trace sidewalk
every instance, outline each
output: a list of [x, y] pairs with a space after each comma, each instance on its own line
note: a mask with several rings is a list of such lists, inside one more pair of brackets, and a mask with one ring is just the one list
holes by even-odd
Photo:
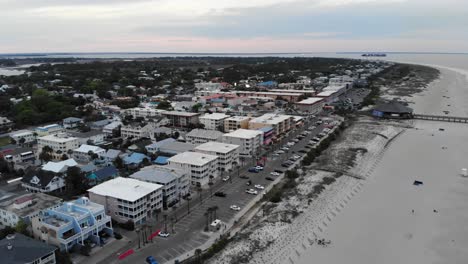
[[[74, 258], [73, 259], [73, 263], [79, 264], [81, 263], [85, 264], [92, 263], [98, 263], [109, 257], [109, 252], [119, 252], [124, 248], [128, 247], [128, 244], [129, 246], [131, 240], [126, 237], [121, 238], [123, 239], [118, 240], [114, 238], [113, 241], [108, 242], [108, 243], [101, 248], [92, 251], [90, 256], [85, 256], [79, 255]], [[119, 256], [115, 255], [115, 259]]]

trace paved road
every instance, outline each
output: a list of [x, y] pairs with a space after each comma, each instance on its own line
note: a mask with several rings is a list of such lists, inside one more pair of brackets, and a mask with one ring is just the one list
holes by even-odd
[[[204, 214], [209, 207], [218, 205], [217, 218], [226, 223], [235, 216], [237, 212], [229, 209], [229, 207], [234, 204], [242, 208], [252, 200], [255, 196], [244, 192], [248, 188], [252, 188], [256, 184], [266, 186], [272, 183], [264, 178], [274, 170], [279, 169], [284, 171], [288, 168], [281, 167], [281, 163], [295, 153], [304, 148], [310, 139], [323, 130], [323, 126], [319, 126], [302, 140], [296, 144], [286, 153], [279, 156], [272, 156], [271, 153], [280, 146], [290, 141], [316, 121], [316, 120], [307, 121], [305, 126], [296, 130], [282, 140], [282, 144], [278, 144], [275, 148], [268, 151], [269, 154], [266, 162], [264, 171], [257, 173], [248, 173], [246, 169], [250, 166], [246, 166], [240, 171], [240, 176], [247, 175], [252, 182], [251, 186], [246, 185], [248, 180], [238, 177], [236, 172], [232, 173], [232, 182], [228, 181], [226, 182], [218, 181], [213, 188], [213, 193], [216, 191], [224, 191], [228, 196], [224, 198], [214, 196], [210, 198], [208, 190], [203, 193], [204, 199], [201, 205], [198, 194], [192, 195], [191, 207], [190, 214], [187, 215], [187, 204], [177, 209], [176, 213], [179, 220], [175, 223], [173, 231], [171, 223], [167, 224], [167, 231], [172, 235], [168, 238], [155, 237], [153, 241], [140, 249], [137, 253], [126, 258], [122, 263], [144, 263], [144, 259], [150, 255], [154, 256], [159, 262], [164, 263], [171, 259], [181, 256], [205, 243], [212, 234], [203, 232], [206, 221]], [[114, 254], [100, 263], [110, 263], [117, 260]], [[152, 230], [164, 229], [163, 224], [159, 223]], [[128, 248], [135, 247], [135, 240]]]

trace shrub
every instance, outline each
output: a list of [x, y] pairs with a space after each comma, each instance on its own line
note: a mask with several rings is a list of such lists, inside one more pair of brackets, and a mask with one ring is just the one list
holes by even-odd
[[117, 240], [119, 240], [123, 238], [121, 234], [120, 233], [116, 233], [115, 231], [114, 236]]

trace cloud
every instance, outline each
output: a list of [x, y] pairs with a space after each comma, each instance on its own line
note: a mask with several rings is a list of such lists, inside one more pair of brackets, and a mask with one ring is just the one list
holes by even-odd
[[385, 46], [387, 51], [419, 48], [423, 49], [468, 51], [468, 47], [459, 44], [468, 41], [468, 1], [464, 0], [257, 0], [128, 0], [0, 0], [2, 15], [0, 34], [7, 37], [0, 38], [0, 52], [32, 51], [155, 51], [208, 52], [212, 50], [217, 52], [228, 51], [232, 52], [249, 50], [274, 52], [291, 51], [342, 51], [356, 49], [360, 46], [375, 50]]

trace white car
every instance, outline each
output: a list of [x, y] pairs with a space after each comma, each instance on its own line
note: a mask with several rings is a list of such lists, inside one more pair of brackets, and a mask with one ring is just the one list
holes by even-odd
[[260, 171], [264, 169], [264, 168], [265, 167], [261, 166], [258, 165], [254, 168]]
[[266, 188], [264, 186], [260, 185], [255, 185], [254, 187], [259, 190], [263, 190]]
[[252, 189], [248, 189], [247, 188], [246, 193], [254, 195], [257, 195], [258, 193], [256, 190]]
[[286, 153], [285, 152], [284, 150], [279, 150], [275, 153], [282, 154]]
[[279, 173], [274, 171], [270, 173], [272, 176], [278, 176], [281, 174]]
[[236, 205], [232, 205], [231, 204], [230, 209], [235, 211], [239, 211], [242, 209], [238, 206]]
[[170, 234], [169, 233], [161, 232], [158, 234], [158, 236], [166, 238], [170, 236]]
[[223, 177], [222, 180], [223, 181], [225, 182], [229, 180], [230, 178], [230, 176], [225, 176], [227, 177]]
[[283, 147], [280, 149], [286, 151], [289, 150], [289, 148], [285, 146], [286, 147]]

